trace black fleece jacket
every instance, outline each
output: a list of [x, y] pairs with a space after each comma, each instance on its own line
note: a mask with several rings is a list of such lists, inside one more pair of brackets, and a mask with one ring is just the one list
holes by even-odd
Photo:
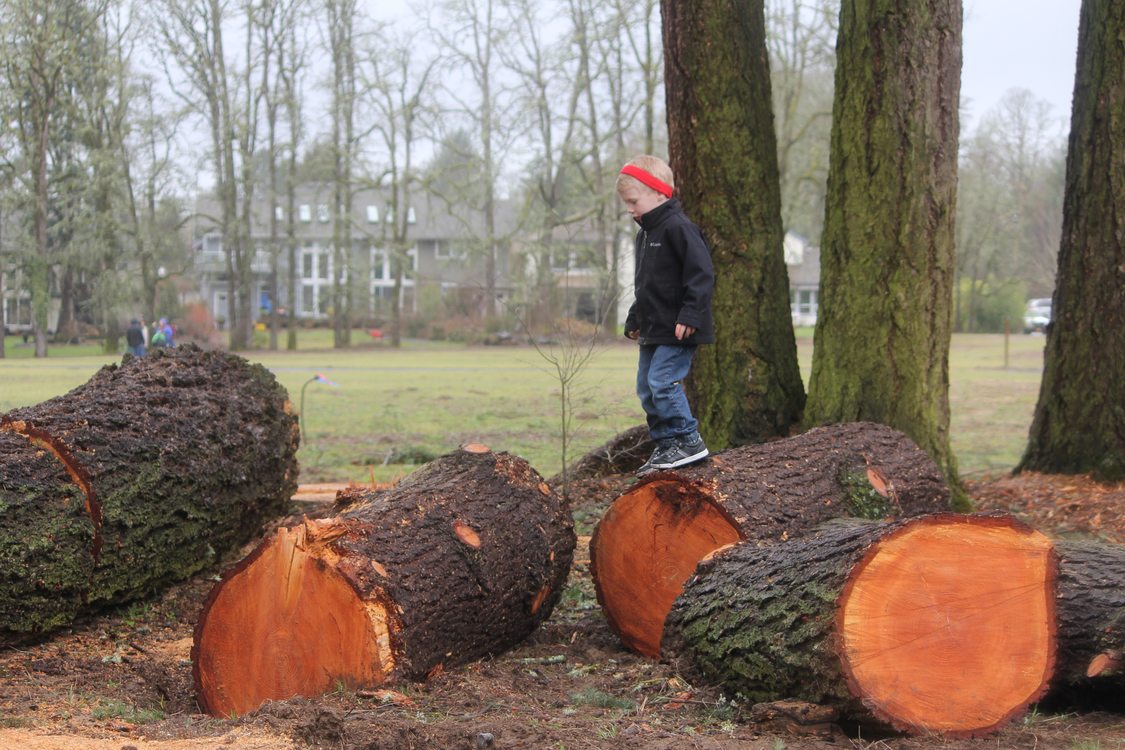
[[[625, 332], [639, 331], [639, 343], [649, 345], [691, 345], [714, 342], [714, 333], [710, 306], [714, 280], [714, 272], [709, 250], [698, 227], [687, 218], [678, 199], [670, 199], [641, 216], [638, 222], [640, 226], [635, 242], [636, 264], [634, 286], [635, 300], [629, 311], [625, 324]], [[697, 332], [681, 341], [675, 338], [675, 327], [678, 323], [695, 328]]]

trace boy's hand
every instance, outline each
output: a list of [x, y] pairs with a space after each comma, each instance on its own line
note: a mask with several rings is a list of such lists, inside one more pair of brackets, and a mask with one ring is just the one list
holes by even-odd
[[678, 340], [683, 340], [696, 332], [696, 328], [682, 324], [677, 323], [675, 329], [675, 335]]
[[639, 337], [639, 329], [637, 330], [626, 331], [624, 335], [628, 338], [632, 340], [637, 340]]

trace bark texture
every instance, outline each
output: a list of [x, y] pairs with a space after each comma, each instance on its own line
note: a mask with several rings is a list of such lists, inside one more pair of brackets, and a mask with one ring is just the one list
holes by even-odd
[[283, 515], [296, 488], [298, 426], [284, 390], [267, 370], [236, 356], [185, 346], [106, 366], [82, 386], [62, 396], [0, 416], [0, 603], [0, 643], [45, 634], [96, 608], [141, 598], [214, 564], [258, 533], [266, 520]]
[[194, 673], [201, 707], [209, 713], [223, 716], [252, 710], [266, 700], [324, 693], [343, 683], [352, 688], [425, 678], [431, 672], [504, 651], [522, 641], [548, 617], [562, 592], [576, 544], [569, 508], [524, 460], [478, 446], [469, 446], [424, 465], [394, 488], [380, 492], [359, 490], [340, 496], [341, 512], [336, 517], [280, 531], [225, 576], [212, 592], [197, 625], [193, 653]]
[[763, 3], [715, 0], [661, 0], [670, 161], [684, 206], [709, 242], [717, 278], [712, 304], [715, 329], [723, 332], [714, 345], [700, 346], [686, 387], [703, 435], [713, 450], [789, 434], [791, 426], [799, 421], [805, 398], [791, 322], [787, 273], [784, 262], [780, 188]]
[[887, 524], [837, 525], [793, 542], [760, 549], [744, 542], [702, 563], [669, 613], [664, 655], [684, 671], [754, 703], [790, 698], [835, 707], [854, 717], [872, 717], [905, 732], [969, 737], [991, 732], [1020, 714], [1045, 692], [1054, 664], [1056, 559], [1048, 539], [1010, 518], [941, 514]]
[[1111, 0], [1083, 0], [1080, 19], [1077, 69], [1067, 161], [1062, 234], [1053, 305], [1053, 320], [1048, 329], [1044, 371], [1027, 449], [1018, 469], [1050, 473], [1089, 473], [1112, 482], [1125, 477], [1125, 318], [1125, 164], [1125, 49], [1120, 42], [1125, 33], [1125, 4]]
[[1072, 695], [1090, 692], [1116, 695], [1115, 706], [1125, 709], [1125, 670], [1121, 666], [1101, 672], [1097, 665], [1125, 651], [1125, 546], [1099, 542], [1062, 540], [1056, 543], [1060, 559], [1058, 599], [1059, 625], [1059, 664], [1057, 680], [1059, 690]]
[[960, 0], [910, 0], [898, 3], [872, 3], [844, 0], [841, 5], [825, 226], [821, 243], [821, 286], [805, 424], [810, 425], [859, 420], [882, 422], [905, 432], [940, 464], [951, 482], [958, 476], [949, 444], [948, 358], [954, 277], [954, 229], [958, 147], [962, 12]]
[[[645, 463], [656, 446], [650, 438], [647, 425], [641, 424], [620, 433], [575, 461], [566, 471], [565, 480], [571, 481], [632, 473]], [[561, 473], [547, 480], [553, 486], [561, 484], [565, 477]]]
[[820, 523], [831, 518], [855, 516], [877, 518], [918, 515], [949, 510], [950, 492], [936, 463], [904, 434], [884, 425], [869, 423], [828, 425], [791, 438], [724, 451], [705, 463], [647, 477], [616, 499], [597, 524], [590, 543], [591, 569], [599, 601], [609, 622], [627, 647], [651, 657], [658, 656], [664, 619], [681, 586], [701, 559], [724, 545], [747, 539], [765, 545], [811, 532]]

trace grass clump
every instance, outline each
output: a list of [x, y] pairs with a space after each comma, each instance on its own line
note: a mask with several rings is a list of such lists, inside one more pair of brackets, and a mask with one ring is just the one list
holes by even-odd
[[632, 710], [636, 707], [635, 701], [611, 695], [595, 688], [590, 687], [571, 695], [571, 704], [611, 709]]
[[99, 720], [115, 718], [135, 724], [145, 724], [160, 721], [166, 717], [161, 709], [143, 709], [122, 701], [114, 700], [112, 701], [102, 701], [90, 712], [93, 718]]

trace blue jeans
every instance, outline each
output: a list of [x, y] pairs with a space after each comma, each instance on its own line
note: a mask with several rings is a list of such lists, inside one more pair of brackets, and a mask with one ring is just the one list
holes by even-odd
[[640, 345], [636, 390], [646, 415], [651, 439], [655, 441], [691, 435], [698, 430], [698, 423], [692, 414], [682, 384], [690, 369], [696, 346], [652, 345]]

